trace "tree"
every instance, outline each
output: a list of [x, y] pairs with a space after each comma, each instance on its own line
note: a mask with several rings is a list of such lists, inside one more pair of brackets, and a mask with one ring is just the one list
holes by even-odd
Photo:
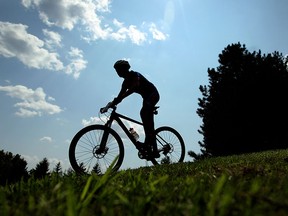
[[62, 169], [61, 164], [62, 163], [58, 162], [55, 167], [53, 171], [55, 173], [58, 175], [62, 175]]
[[102, 174], [101, 167], [99, 164], [100, 163], [96, 163], [93, 168], [92, 171], [93, 172], [98, 175], [101, 175]]
[[0, 152], [0, 185], [4, 185], [7, 183], [13, 183], [18, 181], [22, 178], [26, 178], [28, 177], [27, 166], [27, 162], [22, 158], [21, 158], [19, 154], [14, 155], [10, 152], [4, 152], [2, 149]]
[[202, 154], [215, 156], [222, 155], [237, 154], [246, 152], [259, 151], [270, 149], [284, 148], [288, 148], [288, 116], [287, 112], [288, 108], [286, 101], [288, 94], [288, 78], [287, 61], [282, 54], [275, 52], [271, 54], [262, 55], [260, 50], [252, 53], [247, 50], [245, 46], [239, 43], [227, 46], [219, 56], [220, 67], [208, 69], [209, 82], [208, 86], [199, 86], [203, 97], [199, 99], [197, 113], [202, 119], [203, 124], [200, 127], [199, 133], [203, 134], [203, 141], [199, 143], [202, 148]]
[[45, 158], [37, 164], [35, 169], [33, 169], [30, 171], [32, 175], [36, 178], [42, 178], [48, 175], [49, 173], [49, 163], [47, 158]]

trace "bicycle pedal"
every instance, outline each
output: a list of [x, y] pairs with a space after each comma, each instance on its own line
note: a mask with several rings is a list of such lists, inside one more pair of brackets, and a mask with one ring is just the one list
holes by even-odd
[[141, 159], [146, 159], [147, 158], [147, 154], [146, 154], [143, 152], [142, 151], [138, 151], [138, 157]]

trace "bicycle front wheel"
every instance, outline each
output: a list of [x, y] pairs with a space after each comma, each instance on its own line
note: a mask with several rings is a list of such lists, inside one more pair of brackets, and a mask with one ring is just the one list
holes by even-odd
[[183, 162], [185, 155], [185, 146], [184, 141], [179, 133], [174, 129], [170, 127], [164, 126], [166, 127], [160, 127], [155, 130], [156, 136], [157, 147], [160, 154], [160, 158], [153, 159], [152, 162], [154, 165], [161, 164], [168, 164], [180, 162]]
[[[112, 129], [108, 127], [101, 125], [91, 125], [84, 128], [77, 133], [72, 140], [70, 145], [69, 152], [69, 157], [70, 163], [75, 172], [79, 174], [90, 173], [94, 172], [98, 174], [104, 174], [111, 165], [117, 157], [117, 160], [112, 168], [115, 172], [119, 169], [123, 161], [124, 155], [124, 148], [123, 143], [119, 135]], [[100, 144], [104, 133], [108, 133], [108, 138], [105, 147], [100, 149]]]

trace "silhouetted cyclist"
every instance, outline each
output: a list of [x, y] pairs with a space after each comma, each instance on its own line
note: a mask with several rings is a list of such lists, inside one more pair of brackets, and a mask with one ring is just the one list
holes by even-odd
[[155, 158], [159, 158], [160, 156], [157, 150], [156, 138], [154, 124], [154, 113], [153, 115], [154, 108], [158, 101], [160, 97], [157, 88], [142, 75], [140, 73], [133, 71], [134, 70], [129, 71], [130, 65], [128, 61], [123, 60], [119, 60], [113, 65], [119, 77], [124, 78], [121, 89], [118, 95], [112, 102], [110, 106], [113, 106], [118, 104], [125, 98], [131, 94], [135, 92], [141, 95], [143, 99], [143, 105], [140, 114], [143, 124], [145, 135], [145, 143], [148, 147], [148, 151], [153, 151], [149, 154]]

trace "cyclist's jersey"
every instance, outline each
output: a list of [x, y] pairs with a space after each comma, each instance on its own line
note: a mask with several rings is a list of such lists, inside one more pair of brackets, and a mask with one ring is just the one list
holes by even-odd
[[[157, 90], [155, 86], [150, 82], [142, 75], [139, 73], [134, 71], [130, 71], [123, 82], [122, 87], [122, 88], [129, 89], [133, 88], [134, 92], [135, 92], [141, 95], [143, 99], [145, 99], [147, 98], [156, 91], [157, 93]], [[136, 84], [139, 82], [139, 85]]]

